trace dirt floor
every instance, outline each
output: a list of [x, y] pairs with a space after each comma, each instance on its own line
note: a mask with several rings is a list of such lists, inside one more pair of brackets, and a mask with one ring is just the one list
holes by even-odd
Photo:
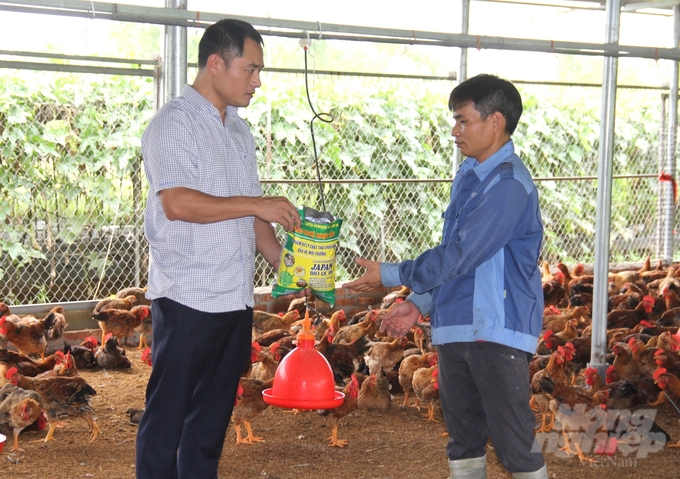
[[[339, 437], [350, 442], [344, 449], [328, 447], [326, 439], [331, 434], [326, 419], [313, 412], [294, 415], [282, 409], [271, 407], [253, 421], [253, 431], [267, 440], [263, 443], [236, 446], [234, 429], [230, 427], [226, 435], [223, 455], [219, 470], [219, 479], [274, 478], [350, 479], [397, 478], [443, 479], [449, 476], [445, 452], [446, 439], [440, 411], [436, 411], [441, 422], [428, 424], [421, 416], [424, 411], [400, 407], [404, 395], [396, 394], [390, 411], [382, 413], [359, 410], [344, 419], [339, 429]], [[130, 348], [127, 352], [133, 363], [132, 369], [107, 371], [101, 370], [82, 370], [81, 375], [98, 391], [92, 402], [101, 433], [94, 443], [88, 443], [88, 430], [84, 420], [75, 417], [63, 428], [57, 429], [54, 442], [41, 442], [46, 431], [22, 432], [19, 445], [25, 450], [18, 453], [10, 452], [7, 446], [0, 454], [0, 478], [70, 478], [127, 479], [134, 478], [134, 455], [136, 427], [128, 422], [127, 408], [142, 408], [146, 383], [150, 370], [141, 360], [138, 350]], [[598, 461], [593, 463], [581, 463], [578, 458], [565, 456], [553, 443], [562, 435], [556, 432], [541, 438], [551, 478], [589, 479], [609, 476], [618, 479], [679, 477], [680, 449], [649, 447], [646, 455], [640, 448], [630, 446], [610, 457], [589, 455]], [[671, 436], [673, 442], [680, 440], [680, 427], [675, 417], [662, 407], [658, 412], [657, 421]], [[488, 458], [488, 478], [509, 478], [489, 445]]]

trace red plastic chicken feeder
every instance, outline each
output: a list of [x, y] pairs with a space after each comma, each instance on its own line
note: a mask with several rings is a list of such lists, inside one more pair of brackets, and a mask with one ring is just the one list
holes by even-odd
[[303, 331], [297, 335], [297, 347], [282, 359], [276, 370], [272, 387], [263, 391], [263, 400], [270, 405], [284, 408], [297, 409], [330, 409], [338, 407], [344, 402], [344, 393], [335, 390], [334, 377], [331, 367], [326, 358], [314, 348], [315, 337], [311, 330], [308, 311], [303, 321]]
[[0, 434], [0, 453], [3, 449], [6, 441], [6, 436], [2, 434]]

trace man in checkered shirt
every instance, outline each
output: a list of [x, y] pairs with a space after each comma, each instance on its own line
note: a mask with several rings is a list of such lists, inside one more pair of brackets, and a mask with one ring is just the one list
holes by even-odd
[[152, 300], [154, 335], [152, 347], [153, 367], [146, 393], [146, 408], [137, 431], [137, 479], [216, 479], [216, 472], [240, 377], [249, 362], [252, 326], [255, 255], [256, 251], [277, 269], [281, 250], [272, 223], [279, 223], [288, 232], [302, 224], [296, 207], [284, 197], [263, 197], [257, 171], [254, 140], [247, 124], [237, 114], [238, 108], [248, 106], [259, 86], [263, 62], [262, 37], [249, 23], [230, 19], [220, 21], [206, 29], [199, 45], [199, 70], [193, 85], [185, 85], [182, 95], [160, 108], [142, 135], [142, 149], [149, 190], [145, 219], [145, 233], [150, 246], [151, 258], [147, 297]]

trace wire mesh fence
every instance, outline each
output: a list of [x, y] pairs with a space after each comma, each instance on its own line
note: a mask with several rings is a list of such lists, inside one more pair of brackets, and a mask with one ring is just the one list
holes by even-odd
[[[143, 210], [147, 192], [138, 143], [145, 124], [153, 113], [154, 86], [149, 80], [103, 76], [51, 74], [45, 83], [8, 69], [0, 72], [0, 182], [2, 186], [0, 214], [4, 227], [0, 236], [0, 300], [12, 304], [98, 299], [130, 285], [145, 285], [149, 259], [143, 233]], [[313, 121], [303, 74], [269, 72], [255, 102], [241, 112], [251, 126], [257, 144], [260, 173], [266, 195], [287, 196], [293, 203], [326, 210], [343, 219], [338, 255], [337, 280], [346, 280], [362, 274], [353, 261], [356, 255], [386, 262], [411, 258], [439, 242], [454, 167], [451, 113], [445, 108], [454, 81], [324, 75], [310, 77], [310, 100], [315, 111], [323, 115]], [[600, 94], [598, 88], [520, 84], [526, 111], [514, 138], [516, 148], [537, 180], [545, 229], [542, 261], [593, 262], [597, 187]], [[664, 115], [660, 90], [624, 89], [618, 90], [611, 227], [611, 261], [636, 261], [659, 254], [658, 220], [664, 209], [675, 207], [660, 203], [659, 161], [664, 155], [660, 126]], [[256, 269], [256, 286], [271, 285], [275, 273], [259, 257]]]

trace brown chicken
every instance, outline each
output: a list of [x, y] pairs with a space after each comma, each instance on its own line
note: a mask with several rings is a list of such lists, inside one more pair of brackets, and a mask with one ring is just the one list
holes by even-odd
[[[419, 355], [413, 355], [405, 357], [400, 364], [399, 369], [399, 382], [404, 392], [404, 400], [402, 406], [408, 406], [408, 400], [410, 393], [413, 389], [412, 383], [414, 373], [421, 368], [429, 368], [437, 364], [437, 353], [433, 352], [429, 352]], [[416, 401], [413, 407], [419, 407], [419, 401], [416, 396]]]
[[[237, 444], [252, 444], [258, 442], [265, 442], [263, 438], [255, 436], [252, 431], [251, 424], [252, 420], [270, 406], [264, 401], [262, 393], [265, 389], [272, 387], [274, 379], [272, 378], [265, 382], [255, 378], [240, 378], [237, 400], [233, 410], [232, 417], [235, 427]], [[247, 433], [246, 438], [242, 438], [241, 425], [245, 426]]]
[[26, 355], [35, 354], [39, 354], [42, 360], [44, 357], [44, 353], [47, 343], [45, 333], [53, 327], [56, 320], [56, 313], [52, 311], [46, 317], [41, 320], [32, 319], [27, 318], [21, 319], [17, 322], [12, 321], [8, 321], [6, 316], [0, 317], [0, 334], [8, 341], [13, 344], [18, 351]]
[[137, 305], [144, 305], [151, 306], [151, 301], [147, 299], [145, 295], [149, 287], [142, 287], [144, 288], [136, 287], [129, 287], [120, 290], [116, 293], [115, 297], [122, 299], [127, 297], [131, 295], [135, 296], [137, 300]]
[[253, 311], [253, 339], [268, 331], [276, 329], [282, 329], [287, 330], [291, 327], [292, 323], [300, 319], [300, 312], [294, 309], [280, 316], [279, 315], [257, 310]]
[[56, 354], [51, 355], [42, 360], [35, 360], [24, 354], [11, 350], [0, 348], [0, 372], [4, 378], [9, 368], [16, 367], [19, 373], [25, 376], [35, 377], [39, 374], [53, 369], [57, 363], [63, 358]]
[[139, 344], [137, 348], [138, 350], [142, 350], [150, 345], [153, 337], [153, 332], [152, 315], [150, 314], [143, 319], [140, 325], [134, 328], [135, 331], [139, 333]]
[[280, 356], [277, 350], [280, 344], [275, 342], [269, 346], [269, 350], [260, 350], [256, 360], [253, 364], [249, 377], [263, 381], [267, 381], [273, 378], [274, 376], [280, 360]]
[[37, 392], [30, 390], [25, 390], [10, 383], [6, 383], [0, 390], [0, 424], [6, 424], [12, 431], [14, 442], [11, 451], [20, 451], [18, 439], [19, 433], [24, 429], [35, 422], [42, 414], [42, 398]]
[[331, 436], [328, 438], [330, 447], [343, 447], [349, 444], [347, 440], [338, 439], [338, 429], [340, 421], [350, 413], [357, 409], [358, 405], [359, 383], [357, 377], [353, 374], [348, 383], [342, 390], [345, 396], [342, 405], [336, 408], [331, 409], [319, 410], [319, 414], [323, 416], [328, 416], [331, 429]]
[[612, 365], [621, 379], [628, 380], [639, 380], [641, 376], [639, 365], [633, 358], [632, 352], [627, 343], [617, 342], [612, 345], [612, 352], [615, 357]]
[[118, 297], [112, 296], [104, 299], [98, 302], [93, 310], [92, 314], [97, 314], [102, 311], [107, 310], [117, 309], [122, 310], [130, 310], [136, 305], [137, 301], [137, 297], [134, 295], [129, 295], [125, 297]]
[[50, 312], [55, 314], [54, 322], [51, 328], [47, 329], [45, 334], [47, 342], [57, 340], [63, 337], [64, 332], [68, 325], [65, 318], [64, 314], [64, 309], [60, 306], [55, 306]]
[[355, 341], [360, 337], [365, 336], [369, 339], [373, 338], [378, 327], [376, 321], [378, 314], [376, 310], [371, 310], [365, 314], [363, 321], [359, 323], [345, 326], [334, 332], [333, 343], [343, 343], [347, 344]]
[[94, 441], [100, 431], [93, 417], [93, 411], [89, 403], [91, 397], [96, 395], [96, 391], [81, 376], [70, 377], [29, 378], [18, 374], [15, 368], [11, 368], [8, 372], [6, 377], [11, 383], [24, 389], [29, 389], [35, 391], [42, 397], [44, 409], [49, 421], [49, 430], [45, 438], [45, 442], [52, 440], [60, 414], [83, 417], [88, 424], [90, 431], [90, 442]]
[[541, 414], [541, 425], [536, 432], [548, 432], [552, 430], [554, 426], [554, 416], [549, 409], [550, 398], [541, 387], [541, 380], [545, 377], [550, 377], [553, 383], [566, 384], [568, 381], [564, 365], [566, 361], [564, 354], [564, 349], [561, 348], [552, 352], [545, 368], [538, 371], [531, 377], [530, 386], [532, 394], [530, 404], [533, 409]]
[[348, 321], [344, 310], [340, 309], [340, 310], [334, 312], [329, 319], [322, 318], [317, 322], [315, 323], [313, 331], [316, 339], [321, 340], [328, 329], [332, 327], [334, 332], [340, 329], [342, 323]]
[[643, 320], [647, 319], [649, 314], [652, 312], [655, 302], [654, 298], [650, 296], [645, 296], [641, 302], [632, 310], [613, 310], [607, 314], [607, 329], [624, 327], [633, 328]]
[[131, 368], [131, 363], [126, 354], [125, 350], [118, 345], [118, 339], [111, 333], [107, 333], [104, 338], [101, 345], [97, 349], [94, 354], [94, 357], [99, 367], [103, 369], [127, 368]]
[[[543, 377], [540, 381], [540, 387], [552, 398], [550, 402], [550, 409], [562, 426], [562, 430], [564, 438], [564, 447], [559, 449], [570, 455], [577, 455], [581, 461], [595, 462], [594, 460], [585, 456], [580, 446], [581, 439], [584, 433], [588, 438], [594, 439], [601, 433], [606, 434], [606, 424], [607, 414], [601, 403], [598, 393], [589, 392], [575, 386], [564, 384], [554, 384], [550, 377]], [[571, 450], [570, 441], [576, 450]]]
[[403, 359], [404, 353], [404, 349], [409, 343], [406, 338], [397, 338], [390, 342], [375, 342], [364, 356], [365, 362], [369, 369], [369, 374], [376, 374], [380, 367], [385, 371], [390, 371]]
[[316, 348], [328, 361], [333, 372], [336, 384], [341, 385], [345, 383], [345, 378], [349, 379], [356, 371], [358, 362], [364, 353], [370, 348], [371, 344], [366, 336], [361, 336], [349, 344], [335, 343], [333, 339], [333, 328], [328, 329]]
[[99, 341], [93, 336], [88, 336], [83, 342], [78, 345], [71, 345], [65, 342], [63, 349], [63, 353], [70, 353], [74, 359], [77, 369], [91, 369], [97, 367], [97, 362], [94, 355], [99, 345]]
[[362, 383], [358, 395], [358, 407], [363, 409], [376, 410], [388, 410], [391, 406], [391, 396], [389, 388], [389, 383], [383, 372], [381, 367], [376, 374], [372, 374], [366, 377]]
[[412, 382], [412, 388], [419, 402], [427, 405], [428, 412], [424, 417], [430, 422], [437, 422], [434, 417], [434, 412], [435, 406], [439, 400], [438, 381], [438, 365], [426, 368], [421, 368], [415, 371]]
[[398, 290], [390, 292], [382, 298], [380, 309], [387, 309], [395, 303], [403, 302], [408, 296], [411, 292], [410, 288], [406, 286], [401, 286]]
[[115, 309], [110, 309], [102, 310], [97, 313], [90, 314], [98, 323], [102, 331], [104, 336], [109, 333], [118, 338], [123, 346], [127, 343], [127, 339], [134, 329], [140, 325], [144, 319], [148, 317], [150, 313], [150, 308], [145, 305], [134, 306], [131, 310]]
[[[680, 403], [680, 379], [675, 375], [669, 372], [664, 368], [658, 368], [653, 375], [653, 379], [656, 385], [662, 390], [659, 394], [657, 400], [648, 405], [657, 406], [666, 401], [672, 402], [675, 408], [669, 408], [675, 411], [677, 418], [677, 404]], [[668, 444], [668, 447], [680, 447], [680, 441], [675, 444]]]

